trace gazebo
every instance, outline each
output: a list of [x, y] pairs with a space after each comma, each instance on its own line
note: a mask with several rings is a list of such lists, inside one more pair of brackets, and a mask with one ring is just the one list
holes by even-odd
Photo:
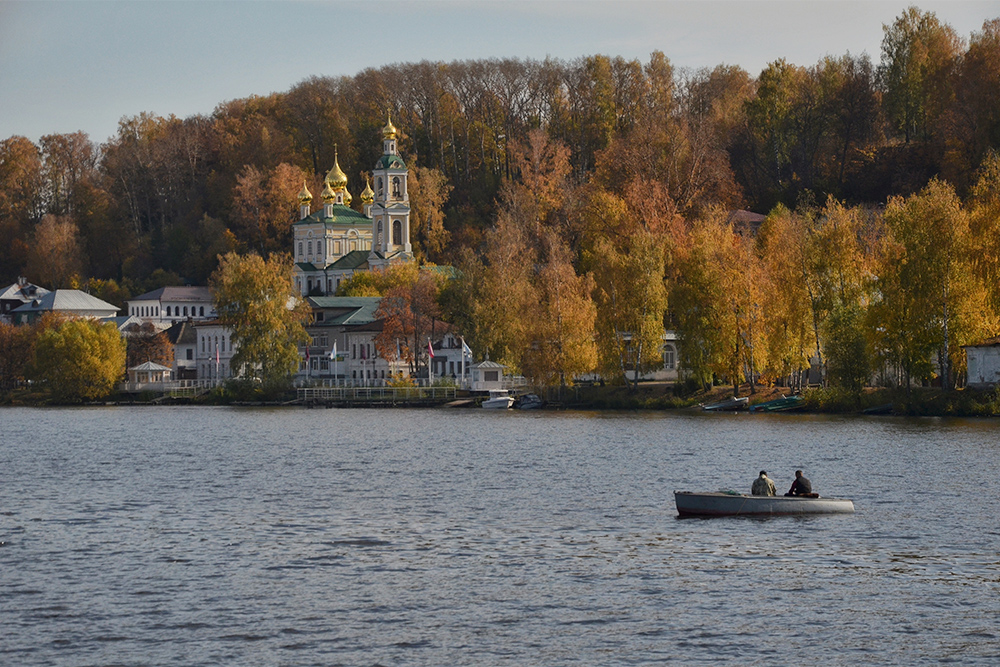
[[163, 384], [171, 380], [172, 369], [154, 362], [148, 361], [144, 363], [128, 369], [130, 386], [134, 389], [162, 389]]

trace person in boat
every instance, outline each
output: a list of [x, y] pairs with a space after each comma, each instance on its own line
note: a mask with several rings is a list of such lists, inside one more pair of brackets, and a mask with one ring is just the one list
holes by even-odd
[[810, 481], [804, 476], [801, 470], [795, 470], [795, 478], [788, 493], [784, 494], [787, 496], [807, 496], [812, 494], [812, 489]]
[[774, 483], [767, 475], [766, 471], [761, 470], [758, 478], [754, 480], [751, 490], [752, 495], [757, 496], [776, 496], [776, 488]]

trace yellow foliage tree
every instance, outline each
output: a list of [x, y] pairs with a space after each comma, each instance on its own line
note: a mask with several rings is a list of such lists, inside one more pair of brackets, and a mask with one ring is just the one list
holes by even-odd
[[77, 402], [98, 399], [111, 393], [125, 374], [126, 344], [113, 323], [100, 323], [87, 319], [74, 319], [45, 330], [38, 335], [35, 346], [31, 377], [48, 391], [55, 400], [62, 402]]

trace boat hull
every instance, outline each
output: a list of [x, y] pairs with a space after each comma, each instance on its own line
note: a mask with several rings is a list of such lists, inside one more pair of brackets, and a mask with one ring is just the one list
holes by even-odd
[[746, 409], [748, 405], [748, 397], [742, 397], [738, 398], [732, 398], [718, 403], [703, 405], [702, 409], [706, 411], [734, 411]]
[[739, 494], [675, 492], [675, 503], [679, 516], [778, 516], [839, 513], [851, 513], [855, 512], [853, 503], [850, 499], [776, 496], [756, 496]]
[[492, 398], [487, 400], [482, 403], [482, 408], [488, 409], [507, 410], [513, 406], [515, 400], [511, 397], [503, 397], [499, 398]]

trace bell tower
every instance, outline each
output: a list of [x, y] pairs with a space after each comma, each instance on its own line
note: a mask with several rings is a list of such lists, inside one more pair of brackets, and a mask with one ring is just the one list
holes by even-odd
[[391, 262], [412, 260], [412, 250], [410, 240], [410, 209], [407, 184], [408, 170], [398, 151], [397, 131], [389, 119], [383, 130], [383, 153], [373, 169], [374, 191], [374, 200], [371, 206], [372, 228], [372, 250], [369, 256], [369, 266], [387, 266]]

